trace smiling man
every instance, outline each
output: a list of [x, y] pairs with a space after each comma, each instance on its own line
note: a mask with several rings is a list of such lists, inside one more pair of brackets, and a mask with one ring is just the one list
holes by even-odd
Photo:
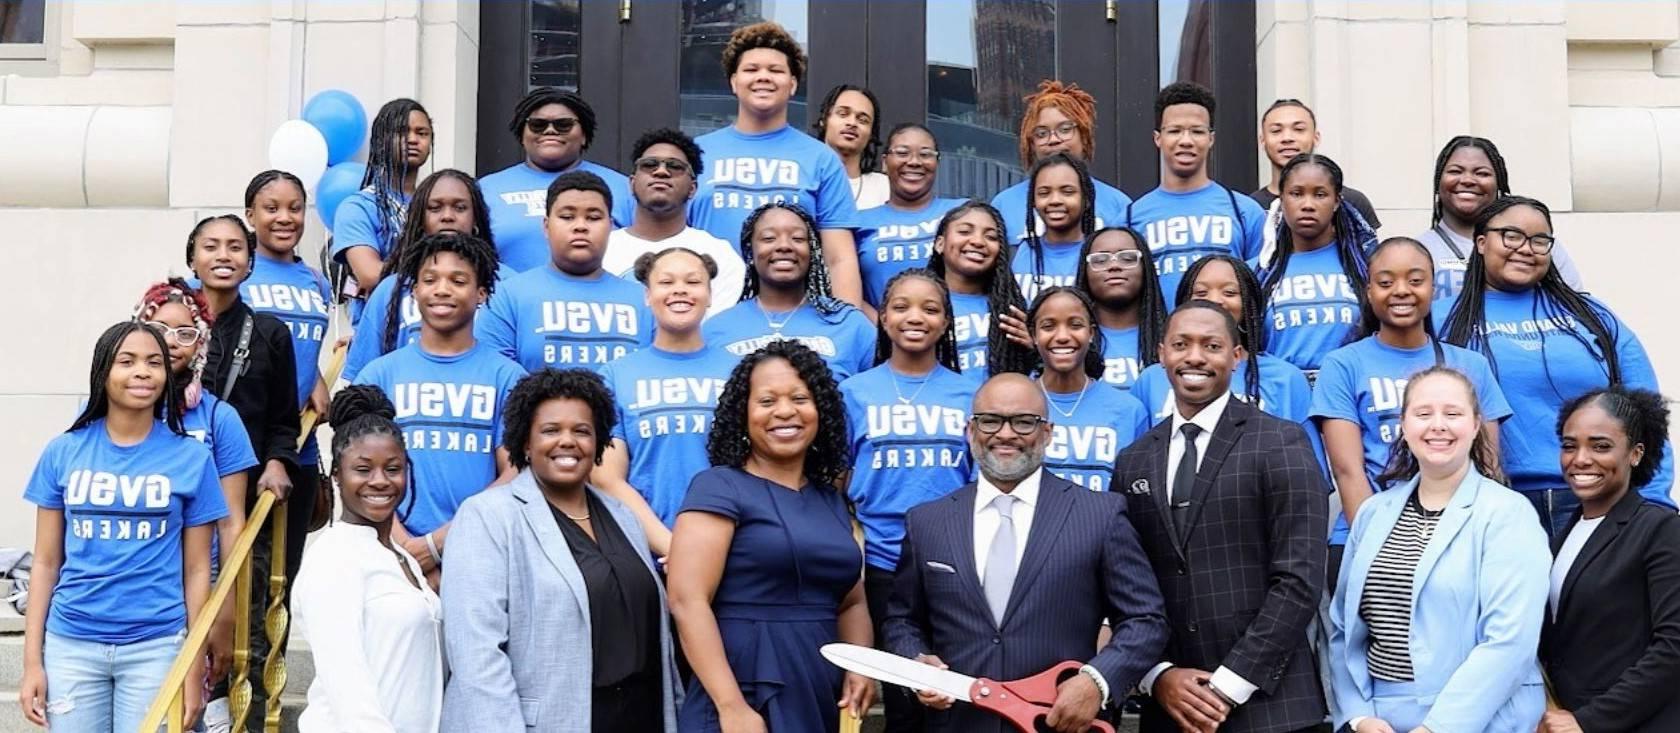
[[[1316, 126], [1316, 114], [1306, 105], [1298, 99], [1277, 99], [1262, 116], [1259, 135], [1261, 148], [1271, 165], [1271, 177], [1269, 182], [1249, 195], [1265, 210], [1281, 195], [1280, 184], [1283, 167], [1295, 156], [1314, 152], [1321, 139], [1320, 133]], [[1381, 223], [1368, 197], [1351, 187], [1344, 187], [1341, 196], [1357, 210], [1374, 231], [1380, 228]]]

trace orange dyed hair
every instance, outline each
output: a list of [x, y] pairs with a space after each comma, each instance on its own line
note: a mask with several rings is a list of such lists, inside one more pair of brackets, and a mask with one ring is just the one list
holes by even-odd
[[1094, 126], [1096, 117], [1094, 97], [1074, 84], [1066, 84], [1054, 79], [1042, 80], [1035, 94], [1025, 98], [1026, 106], [1021, 122], [1019, 136], [1019, 152], [1023, 167], [1031, 166], [1034, 161], [1032, 147], [1032, 131], [1041, 112], [1048, 108], [1056, 108], [1073, 122], [1082, 142], [1087, 160], [1094, 156], [1095, 148]]

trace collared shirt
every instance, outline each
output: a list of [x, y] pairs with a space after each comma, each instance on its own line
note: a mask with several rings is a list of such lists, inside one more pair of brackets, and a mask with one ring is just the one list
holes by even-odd
[[1172, 429], [1167, 460], [1167, 469], [1166, 482], [1169, 500], [1182, 501], [1186, 499], [1172, 496], [1171, 492], [1175, 482], [1178, 465], [1186, 450], [1185, 439], [1181, 431], [1182, 426], [1188, 422], [1202, 428], [1195, 441], [1198, 472], [1202, 461], [1205, 457], [1214, 430], [1224, 413], [1231, 397], [1231, 391], [1226, 392], [1202, 408], [1194, 417], [1187, 419], [1175, 408], [1172, 414]]
[[[1000, 514], [991, 504], [1002, 492], [982, 474], [977, 483], [975, 504], [974, 533], [975, 566], [983, 584], [986, 563], [991, 545], [1000, 523]], [[1015, 550], [1016, 568], [1020, 566], [1031, 528], [1040, 488], [1043, 469], [1039, 468], [1019, 482], [1010, 494], [1018, 500], [1012, 507], [1011, 516], [1015, 529]]]

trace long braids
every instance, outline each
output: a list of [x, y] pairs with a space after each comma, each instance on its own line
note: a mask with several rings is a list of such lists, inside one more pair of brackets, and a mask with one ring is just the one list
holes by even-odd
[[[1146, 240], [1140, 233], [1128, 227], [1105, 227], [1096, 231], [1086, 238], [1079, 254], [1074, 287], [1087, 294], [1091, 294], [1089, 266], [1086, 261], [1099, 237], [1110, 232], [1119, 232], [1130, 238], [1140, 254], [1139, 273], [1141, 280], [1138, 293], [1130, 303], [1114, 307], [1120, 309], [1135, 308], [1137, 312], [1137, 346], [1139, 366], [1146, 367], [1159, 361], [1159, 345], [1165, 335], [1165, 326], [1168, 314], [1152, 255]], [[1098, 302], [1099, 309], [1105, 305]]]
[[[929, 269], [917, 267], [904, 270], [890, 278], [883, 291], [882, 310], [885, 311], [895, 288], [901, 281], [918, 278], [933, 284], [941, 294], [946, 321], [945, 328], [935, 344], [935, 357], [939, 364], [954, 372], [961, 372], [959, 355], [955, 338], [955, 316], [948, 287], [941, 277]], [[875, 365], [886, 363], [891, 357], [893, 344], [886, 330], [884, 315], [878, 319], [875, 358]]]
[[148, 287], [133, 312], [134, 321], [149, 322], [162, 306], [169, 303], [178, 303], [187, 309], [195, 327], [200, 331], [196, 354], [187, 367], [191, 377], [177, 381], [172, 385], [179, 391], [184, 410], [195, 409], [202, 401], [203, 390], [201, 382], [203, 372], [206, 367], [212, 331], [216, 317], [202, 293], [193, 287], [184, 278], [173, 277]]
[[[470, 234], [489, 245], [492, 253], [497, 252], [489, 223], [489, 210], [477, 181], [470, 175], [456, 169], [444, 169], [427, 176], [416, 188], [415, 194], [406, 215], [403, 230], [385, 261], [379, 277], [382, 280], [397, 273], [411, 245], [427, 236], [425, 222], [429, 199], [438, 182], [444, 179], [453, 179], [461, 182], [468, 190], [473, 213], [473, 226]], [[396, 347], [397, 336], [401, 329], [401, 305], [404, 293], [408, 293], [397, 283], [387, 306], [385, 325], [381, 335], [381, 353], [388, 353]]]
[[1493, 167], [1495, 175], [1496, 196], [1501, 197], [1510, 195], [1511, 190], [1507, 165], [1496, 145], [1489, 139], [1466, 135], [1459, 135], [1449, 140], [1443, 147], [1438, 155], [1435, 167], [1430, 200], [1433, 202], [1431, 225], [1438, 225], [1444, 217], [1444, 208], [1439, 195], [1440, 184], [1447, 164], [1452, 155], [1461, 148], [1472, 147], [1482, 151], [1486, 155]]
[[164, 388], [153, 408], [154, 418], [163, 419], [172, 433], [186, 435], [183, 423], [184, 410], [180, 402], [179, 390], [175, 387], [167, 343], [162, 333], [132, 319], [117, 323], [107, 328], [97, 340], [93, 354], [89, 380], [89, 399], [66, 433], [79, 430], [106, 416], [109, 412], [109, 396], [107, 384], [122, 342], [132, 333], [141, 332], [154, 338], [162, 356], [164, 371]]
[[[1434, 275], [1434, 259], [1427, 247], [1413, 237], [1395, 236], [1383, 240], [1368, 252], [1368, 262], [1374, 263], [1382, 252], [1391, 247], [1410, 247], [1423, 255], [1423, 260], [1427, 263], [1428, 277], [1432, 284]], [[1434, 352], [1434, 363], [1438, 366], [1445, 364], [1445, 355], [1430, 313], [1433, 303], [1431, 299], [1419, 298], [1420, 303], [1426, 310], [1420, 317], [1422, 327]], [[1362, 338], [1375, 335], [1381, 330], [1383, 324], [1377, 316], [1368, 297], [1360, 297], [1361, 317], [1360, 327], [1354, 338]]]
[[[1342, 270], [1355, 297], [1363, 306], [1365, 286], [1368, 280], [1368, 266], [1366, 250], [1375, 243], [1375, 234], [1344, 197], [1343, 171], [1331, 158], [1315, 153], [1304, 153], [1293, 157], [1280, 172], [1280, 190], [1284, 190], [1291, 175], [1302, 167], [1314, 165], [1326, 171], [1339, 202], [1330, 222], [1335, 234], [1331, 246], [1335, 247]], [[1288, 263], [1294, 251], [1293, 233], [1287, 221], [1279, 221], [1276, 245], [1269, 261], [1261, 265], [1265, 302], [1269, 304], [1278, 286], [1287, 275]]]
[[1259, 356], [1265, 349], [1266, 335], [1263, 325], [1261, 286], [1253, 271], [1240, 259], [1230, 255], [1218, 254], [1200, 258], [1186, 270], [1179, 284], [1175, 299], [1175, 309], [1193, 301], [1194, 284], [1202, 270], [1211, 262], [1225, 262], [1232, 270], [1240, 291], [1242, 317], [1237, 321], [1248, 367], [1244, 380], [1244, 392], [1251, 404], [1260, 405], [1260, 369]]
[[[987, 377], [1008, 373], [1030, 374], [1037, 366], [1037, 353], [1009, 339], [1002, 329], [995, 326], [1000, 317], [1018, 308], [1024, 314], [1028, 304], [1013, 273], [1009, 249], [1003, 242], [1006, 230], [1003, 215], [989, 203], [971, 198], [948, 211], [940, 220], [936, 230], [936, 240], [944, 240], [954, 222], [973, 211], [983, 211], [991, 218], [999, 237], [998, 249], [987, 275], [984, 290], [987, 300], [988, 325], [987, 330]], [[933, 252], [925, 268], [944, 281], [947, 276], [947, 269], [942, 253]]]
[[493, 246], [477, 236], [447, 230], [426, 236], [407, 247], [397, 268], [392, 299], [392, 311], [382, 335], [382, 344], [386, 353], [393, 351], [400, 320], [395, 313], [402, 292], [411, 292], [425, 263], [442, 253], [453, 253], [465, 260], [473, 270], [481, 288], [487, 296], [494, 292], [498, 264]]
[[813, 217], [799, 203], [771, 202], [757, 207], [743, 222], [739, 245], [746, 266], [745, 279], [741, 301], [756, 298], [760, 289], [759, 277], [753, 255], [753, 242], [757, 224], [768, 211], [775, 209], [785, 210], [797, 216], [805, 225], [809, 246], [808, 268], [804, 278], [804, 300], [828, 321], [849, 306], [834, 297], [818, 228]]
[[[381, 107], [371, 124], [367, 166], [361, 185], [362, 190], [371, 189], [379, 222], [386, 223], [402, 220], [405, 214], [402, 188], [409, 171], [405, 149], [411, 113], [417, 111], [431, 119], [425, 108], [413, 99], [399, 98], [386, 103]], [[388, 252], [395, 245], [396, 233], [391, 226], [382, 226], [386, 241], [376, 243], [381, 251]]]
[[1034, 192], [1039, 174], [1046, 169], [1059, 165], [1066, 165], [1075, 171], [1080, 185], [1082, 208], [1079, 221], [1081, 235], [1088, 238], [1096, 229], [1094, 185], [1085, 162], [1062, 151], [1036, 161], [1031, 168], [1027, 177], [1028, 185], [1025, 217], [1026, 237], [1023, 243], [1033, 255], [1033, 283], [1043, 286], [1044, 272], [1044, 245], [1038, 230], [1036, 218], [1038, 214], [1034, 202]]

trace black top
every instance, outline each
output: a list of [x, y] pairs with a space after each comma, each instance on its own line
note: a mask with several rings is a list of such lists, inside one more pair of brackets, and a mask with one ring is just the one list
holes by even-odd
[[[260, 474], [269, 459], [278, 459], [296, 467], [300, 425], [295, 356], [290, 331], [284, 323], [271, 315], [255, 313], [239, 298], [216, 318], [202, 380], [203, 389], [220, 397], [231, 373], [245, 318], [253, 318], [253, 329], [243, 375], [234, 383], [233, 392], [225, 399], [239, 412], [260, 463], [252, 472]], [[247, 496], [256, 497], [254, 489]]]
[[593, 541], [582, 528], [553, 505], [549, 505], [582, 575], [588, 594], [592, 634], [593, 684], [597, 688], [616, 685], [641, 674], [656, 682], [659, 678], [660, 630], [660, 599], [655, 579], [640, 555], [640, 550], [632, 546], [607, 509], [593, 493], [586, 491], [588, 512], [596, 535]]
[[[1342, 197], [1359, 211], [1371, 228], [1375, 230], [1380, 228], [1381, 223], [1370, 201], [1362, 192], [1350, 187], [1344, 187]], [[1269, 209], [1271, 205], [1278, 197], [1263, 186], [1249, 195], [1264, 209]]]

